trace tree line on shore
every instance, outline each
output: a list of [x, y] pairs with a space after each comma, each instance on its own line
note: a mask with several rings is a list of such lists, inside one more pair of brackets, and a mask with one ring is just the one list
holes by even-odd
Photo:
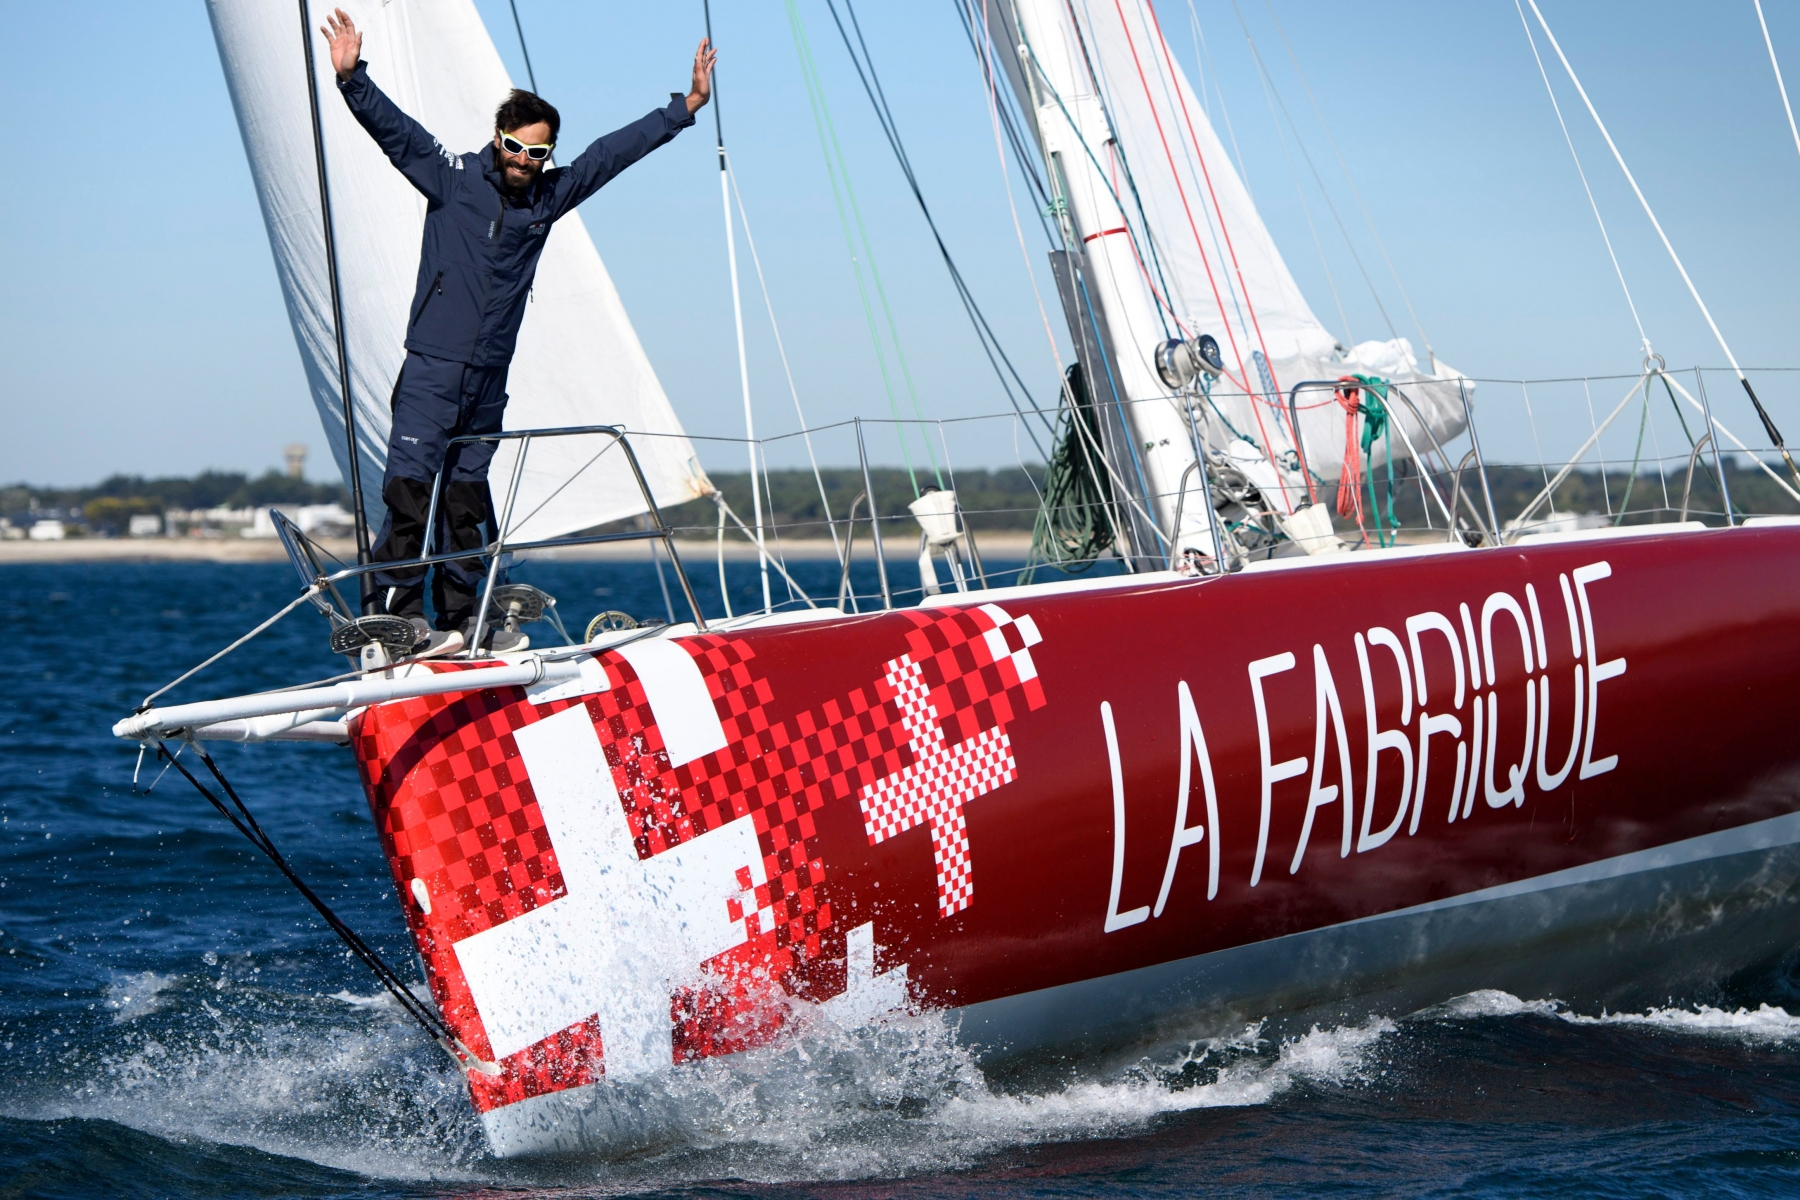
[[[147, 477], [119, 474], [87, 487], [55, 488], [18, 484], [0, 487], [0, 515], [15, 523], [52, 515], [100, 533], [119, 533], [132, 515], [284, 505], [349, 504], [348, 492], [340, 483], [299, 480], [273, 471], [254, 477], [242, 472], [209, 471], [190, 477]], [[765, 524], [790, 537], [827, 537], [827, 517], [842, 523], [855, 503], [859, 520], [869, 515], [863, 471], [856, 468], [821, 468], [817, 478], [807, 469], [776, 469], [761, 476]], [[1627, 522], [1674, 519], [1686, 482], [1685, 473], [1575, 470], [1556, 488], [1555, 511], [1580, 514], [1628, 511]], [[1043, 480], [1042, 467], [961, 470], [942, 479], [943, 486], [954, 486], [967, 519], [976, 530], [1029, 531], [1035, 522]], [[1723, 480], [1739, 515], [1800, 513], [1800, 506], [1752, 461], [1728, 455]], [[1546, 484], [1550, 476], [1538, 466], [1493, 465], [1487, 471], [1494, 504], [1502, 523], [1518, 513]], [[914, 475], [895, 467], [870, 467], [868, 476], [879, 514], [903, 517], [918, 491], [939, 483], [928, 471]], [[1441, 516], [1409, 467], [1396, 468], [1393, 490], [1393, 514], [1409, 528], [1431, 523], [1441, 525]], [[1710, 455], [1697, 464], [1688, 501], [1691, 517], [1722, 520], [1724, 507]], [[711, 500], [702, 499], [671, 507], [663, 513], [668, 523], [690, 534], [716, 529], [719, 513]], [[710, 477], [737, 516], [750, 525], [754, 509], [747, 472], [714, 472]], [[1384, 468], [1376, 467], [1376, 502], [1386, 509], [1388, 485]], [[1481, 481], [1472, 469], [1465, 472], [1462, 486], [1476, 495]], [[1330, 503], [1335, 493], [1329, 488], [1320, 497]]]

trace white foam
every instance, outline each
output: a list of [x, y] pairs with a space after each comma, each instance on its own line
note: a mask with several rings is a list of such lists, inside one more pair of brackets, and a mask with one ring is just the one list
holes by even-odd
[[1782, 1008], [1763, 1003], [1755, 1011], [1740, 1007], [1735, 1012], [1700, 1004], [1691, 1009], [1657, 1008], [1641, 1013], [1604, 1013], [1598, 1016], [1587, 1016], [1571, 1013], [1558, 1013], [1562, 1019], [1579, 1024], [1635, 1026], [1689, 1034], [1729, 1037], [1756, 1043], [1770, 1043], [1800, 1040], [1800, 1019]]
[[1560, 1002], [1553, 1000], [1524, 1000], [1507, 992], [1495, 989], [1479, 989], [1421, 1011], [1417, 1016], [1453, 1019], [1468, 1019], [1494, 1017], [1509, 1017], [1526, 1015], [1553, 1016], [1559, 1013]]
[[147, 971], [121, 977], [104, 990], [104, 1005], [113, 1012], [114, 1023], [131, 1022], [163, 1007], [162, 994], [176, 981], [173, 975], [161, 975], [153, 971]]
[[1397, 1027], [1384, 1017], [1356, 1026], [1314, 1030], [1273, 1045], [1253, 1026], [1240, 1036], [1197, 1044], [1172, 1062], [1146, 1062], [1116, 1078], [1077, 1081], [1045, 1092], [1007, 1092], [990, 1085], [943, 1015], [893, 1014], [871, 1029], [847, 1030], [833, 1026], [827, 1014], [796, 1005], [793, 1036], [770, 1048], [697, 1063], [649, 1081], [597, 1088], [599, 1116], [588, 1128], [610, 1127], [619, 1138], [602, 1153], [616, 1157], [650, 1148], [681, 1146], [657, 1179], [666, 1186], [670, 1166], [692, 1180], [725, 1175], [756, 1181], [888, 1177], [962, 1168], [996, 1152], [1017, 1146], [1139, 1134], [1166, 1116], [1200, 1109], [1264, 1104], [1300, 1085], [1344, 1086], [1369, 1076], [1377, 1043]]
[[1637, 1027], [1704, 1036], [1724, 1036], [1752, 1042], [1771, 1043], [1800, 1040], [1800, 1016], [1790, 1014], [1783, 1008], [1763, 1003], [1756, 1009], [1727, 1010], [1701, 1004], [1689, 1008], [1667, 1007], [1649, 1009], [1640, 1013], [1608, 1013], [1589, 1015], [1572, 1011], [1562, 1001], [1551, 999], [1525, 1000], [1504, 991], [1483, 988], [1418, 1012], [1417, 1017], [1459, 1019], [1529, 1016], [1551, 1017], [1576, 1025]]

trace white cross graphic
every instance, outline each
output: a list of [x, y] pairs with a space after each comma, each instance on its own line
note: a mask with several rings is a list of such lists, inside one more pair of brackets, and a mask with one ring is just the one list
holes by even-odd
[[566, 895], [456, 943], [454, 948], [496, 1059], [502, 1059], [592, 1016], [598, 1016], [606, 1075], [615, 1079], [669, 1069], [672, 1064], [671, 992], [706, 960], [746, 941], [745, 919], [731, 920], [729, 901], [755, 921], [756, 903], [738, 880], [745, 870], [754, 884], [767, 882], [753, 821], [742, 817], [644, 861], [638, 858], [611, 772], [587, 709], [578, 705], [514, 732], [566, 886]]
[[873, 845], [928, 822], [936, 872], [940, 917], [950, 917], [968, 907], [973, 897], [972, 860], [963, 805], [1014, 779], [1017, 765], [1004, 729], [993, 727], [951, 748], [946, 742], [920, 666], [908, 654], [887, 663], [886, 679], [895, 692], [902, 724], [917, 760], [911, 766], [862, 789], [859, 798], [866, 831]]

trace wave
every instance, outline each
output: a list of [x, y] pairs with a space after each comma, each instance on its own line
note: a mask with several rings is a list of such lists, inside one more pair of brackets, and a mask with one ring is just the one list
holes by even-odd
[[169, 1140], [242, 1146], [377, 1178], [522, 1186], [564, 1184], [624, 1190], [733, 1178], [754, 1182], [888, 1178], [964, 1169], [1018, 1148], [1147, 1134], [1171, 1118], [1204, 1110], [1265, 1106], [1372, 1083], [1417, 1048], [1403, 1037], [1436, 1021], [1548, 1020], [1586, 1028], [1619, 1027], [1776, 1045], [1800, 1041], [1800, 1019], [1782, 1009], [1656, 1008], [1639, 1013], [1578, 1014], [1560, 1002], [1479, 990], [1400, 1019], [1379, 1016], [1275, 1039], [1259, 1024], [1135, 1064], [1106, 1078], [1072, 1078], [1055, 1086], [1011, 1090], [988, 1079], [943, 1014], [897, 1014], [855, 1029], [837, 1023], [827, 1008], [796, 1004], [790, 1035], [774, 1046], [682, 1067], [647, 1082], [596, 1085], [592, 1105], [618, 1136], [585, 1159], [548, 1164], [497, 1161], [491, 1157], [457, 1071], [437, 1048], [422, 1039], [385, 994], [295, 995], [194, 975], [144, 973], [118, 978], [108, 991], [104, 1011], [71, 1051], [40, 1047], [29, 1088], [14, 1090], [2, 1116], [33, 1121], [102, 1119]]
[[619, 1140], [584, 1162], [545, 1165], [492, 1160], [458, 1073], [436, 1047], [423, 1040], [385, 994], [292, 995], [201, 976], [142, 974], [118, 979], [107, 994], [111, 1020], [86, 1029], [73, 1051], [42, 1047], [27, 1088], [15, 1089], [0, 1115], [34, 1121], [101, 1119], [171, 1140], [242, 1146], [378, 1178], [520, 1184], [559, 1182], [623, 1187], [729, 1177], [766, 1182], [800, 1179], [865, 1179], [961, 1168], [1013, 1147], [1143, 1133], [1170, 1115], [1203, 1109], [1267, 1104], [1299, 1087], [1348, 1087], [1370, 1076], [1380, 1042], [1398, 1027], [1385, 1017], [1275, 1041], [1251, 1025], [1234, 1036], [1195, 1043], [1167, 1059], [1143, 1061], [1111, 1078], [1078, 1080], [1042, 1090], [1010, 1092], [991, 1084], [942, 1014], [893, 1014], [869, 1027], [840, 1027], [824, 1009], [797, 1005], [792, 1035], [771, 1047], [680, 1067], [647, 1083], [596, 1086], [593, 1102], [616, 1118]]
[[1577, 1013], [1556, 999], [1525, 1000], [1504, 991], [1486, 989], [1472, 992], [1422, 1011], [1417, 1016], [1451, 1019], [1528, 1016], [1549, 1017], [1575, 1025], [1633, 1027], [1712, 1037], [1724, 1037], [1751, 1043], [1784, 1043], [1800, 1041], [1800, 1016], [1789, 1014], [1784, 1008], [1763, 1003], [1753, 1010], [1741, 1006], [1733, 1011], [1699, 1003], [1690, 1007], [1650, 1008], [1640, 1013], [1604, 1011], [1597, 1015]]

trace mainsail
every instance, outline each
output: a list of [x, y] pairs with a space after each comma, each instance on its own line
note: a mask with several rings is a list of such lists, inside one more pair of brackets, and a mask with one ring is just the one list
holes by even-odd
[[[1346, 350], [1312, 313], [1162, 34], [1151, 0], [986, 0], [984, 34], [1036, 127], [1047, 168], [1064, 191], [1093, 314], [1106, 337], [1111, 372], [1130, 406], [1143, 458], [1132, 465], [1165, 530], [1184, 490], [1191, 491], [1183, 530], [1206, 542], [1198, 483], [1184, 471], [1193, 458], [1189, 428], [1154, 369], [1153, 350], [1163, 340], [1211, 334], [1220, 346], [1226, 374], [1211, 387], [1211, 407], [1269, 463], [1265, 490], [1287, 510], [1309, 498], [1295, 463], [1289, 394], [1296, 384], [1365, 372], [1402, 385], [1424, 424], [1401, 404], [1392, 415], [1422, 452], [1460, 432], [1465, 422], [1457, 373], [1438, 360], [1422, 371], [1408, 340], [1369, 341]], [[1345, 414], [1326, 389], [1295, 397], [1305, 464], [1315, 481], [1335, 480], [1344, 468]], [[1404, 441], [1393, 440], [1392, 456], [1405, 457]]]
[[[335, 77], [317, 29], [325, 13], [342, 3], [363, 34], [363, 56], [376, 83], [449, 148], [474, 150], [492, 137], [492, 112], [512, 84], [471, 0], [332, 0], [311, 5], [305, 35], [317, 39], [315, 54], [361, 470], [371, 524], [382, 518], [379, 488], [390, 421], [390, 396], [400, 365], [426, 205], [355, 121], [336, 94]], [[624, 307], [578, 213], [554, 225], [542, 257], [509, 379], [508, 429], [605, 424], [624, 426], [659, 505], [703, 496], [711, 487], [630, 323]], [[270, 0], [209, 0], [209, 12], [308, 383], [340, 471], [349, 476], [299, 6]], [[621, 453], [598, 436], [538, 440], [527, 455], [509, 540], [548, 537], [645, 512], [642, 496]], [[517, 443], [506, 443], [491, 468], [497, 500], [514, 469]]]

